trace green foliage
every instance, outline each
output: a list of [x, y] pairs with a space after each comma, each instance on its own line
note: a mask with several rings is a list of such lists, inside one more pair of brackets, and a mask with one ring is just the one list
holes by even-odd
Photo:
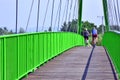
[[65, 21], [64, 24], [62, 26], [61, 31], [72, 32], [78, 33], [77, 32], [77, 27], [78, 27], [77, 23], [77, 19], [73, 20], [71, 21], [73, 22], [68, 22], [68, 25]]
[[4, 28], [0, 28], [0, 35], [3, 35], [12, 34], [15, 33], [11, 30], [9, 31], [5, 26]]
[[90, 33], [93, 27], [98, 27], [93, 23], [91, 23], [87, 21], [83, 22], [82, 23], [82, 31], [84, 31], [84, 28], [87, 28]]
[[102, 40], [103, 34], [99, 34], [98, 37], [98, 39], [97, 46], [101, 46], [102, 44]]
[[25, 33], [25, 31], [21, 26], [19, 32], [20, 33]]
[[[10, 34], [14, 34], [16, 33], [11, 30], [10, 31], [6, 28], [8, 27], [2, 27], [4, 28], [0, 28], [0, 35], [6, 35]], [[22, 28], [20, 28], [19, 31], [19, 33], [25, 33], [25, 30]]]
[[98, 30], [98, 34], [101, 34], [102, 32], [102, 27], [104, 27], [104, 32], [105, 30], [106, 32], [105, 27], [104, 25], [100, 25], [97, 29]]
[[49, 27], [48, 31], [52, 31], [52, 29], [53, 28]]
[[[76, 19], [74, 20], [71, 21], [73, 22], [68, 22], [68, 25], [65, 21], [64, 24], [62, 26], [61, 31], [73, 32], [77, 33], [78, 25], [78, 20]], [[92, 29], [92, 28], [97, 26], [93, 23], [91, 23], [87, 21], [84, 22], [83, 20], [82, 25], [82, 29], [81, 27], [83, 33], [84, 28], [87, 28], [90, 33]]]
[[[82, 29], [81, 27], [82, 31], [81, 35], [83, 32], [85, 27], [86, 28], [87, 28], [90, 33], [91, 33], [93, 27], [96, 27], [97, 29], [98, 31], [98, 39], [97, 46], [101, 46], [102, 38], [103, 34], [102, 36], [102, 25], [101, 25], [97, 28], [98, 27], [93, 23], [91, 23], [87, 21], [83, 22], [85, 21], [82, 21]], [[77, 32], [77, 26], [78, 28], [77, 21], [79, 20], [76, 19], [74, 20], [71, 21], [73, 22], [68, 22], [68, 25], [65, 21], [64, 24], [62, 26], [61, 31], [72, 32], [78, 33]], [[90, 34], [89, 38], [90, 44], [92, 41], [92, 37]], [[105, 30], [105, 25], [104, 27], [104, 32]]]
[[67, 25], [65, 21], [64, 24], [62, 26], [61, 31], [67, 31]]

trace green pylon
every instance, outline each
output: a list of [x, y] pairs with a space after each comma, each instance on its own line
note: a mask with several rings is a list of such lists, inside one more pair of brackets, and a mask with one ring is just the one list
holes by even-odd
[[109, 31], [109, 26], [108, 15], [108, 11], [107, 0], [102, 0], [103, 4], [104, 17], [105, 21], [105, 31]]
[[78, 6], [79, 4], [78, 13], [78, 27], [77, 31], [78, 29], [77, 33], [80, 34], [81, 34], [82, 21], [82, 6], [83, 2], [82, 4], [83, 0], [78, 0]]

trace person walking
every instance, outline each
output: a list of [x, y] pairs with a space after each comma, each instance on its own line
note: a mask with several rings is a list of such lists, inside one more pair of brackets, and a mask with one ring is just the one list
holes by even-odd
[[89, 46], [87, 47], [91, 46], [89, 42], [89, 36], [90, 34], [88, 30], [87, 29], [86, 27], [83, 32], [83, 35], [85, 40], [86, 46]]
[[97, 29], [94, 27], [93, 26], [92, 33], [92, 45], [95, 46], [97, 41], [98, 34], [97, 33]]

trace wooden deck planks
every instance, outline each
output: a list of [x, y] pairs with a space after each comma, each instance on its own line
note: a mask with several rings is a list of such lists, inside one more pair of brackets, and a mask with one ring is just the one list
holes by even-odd
[[86, 79], [87, 80], [115, 80], [111, 66], [107, 55], [106, 54], [106, 53], [103, 47], [96, 47], [93, 52], [90, 63], [87, 74]]
[[108, 58], [103, 47], [96, 47], [93, 52], [93, 54], [91, 54], [92, 46], [91, 48], [87, 47], [76, 47], [72, 49], [69, 49], [71, 50], [65, 52], [59, 56], [50, 61], [46, 64], [40, 67], [40, 69], [37, 69], [34, 73], [30, 73], [27, 78], [21, 79], [24, 80], [114, 80], [114, 75], [113, 75], [109, 60], [108, 59]]

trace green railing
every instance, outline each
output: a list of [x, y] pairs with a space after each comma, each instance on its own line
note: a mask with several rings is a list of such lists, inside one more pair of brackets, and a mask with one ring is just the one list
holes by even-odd
[[107, 50], [111, 58], [117, 72], [119, 76], [120, 79], [120, 34], [115, 32], [106, 32], [103, 37], [103, 42], [102, 43], [103, 45]]
[[37, 33], [25, 34], [21, 34], [6, 36], [0, 37], [0, 80], [17, 80], [26, 75], [30, 72], [34, 70], [35, 68], [40, 66], [40, 65], [44, 63], [50, 59], [54, 57], [68, 49], [77, 46], [83, 46], [84, 44], [84, 38], [81, 36], [77, 34], [73, 33], [55, 32], [51, 33], [47, 32], [49, 33]]

